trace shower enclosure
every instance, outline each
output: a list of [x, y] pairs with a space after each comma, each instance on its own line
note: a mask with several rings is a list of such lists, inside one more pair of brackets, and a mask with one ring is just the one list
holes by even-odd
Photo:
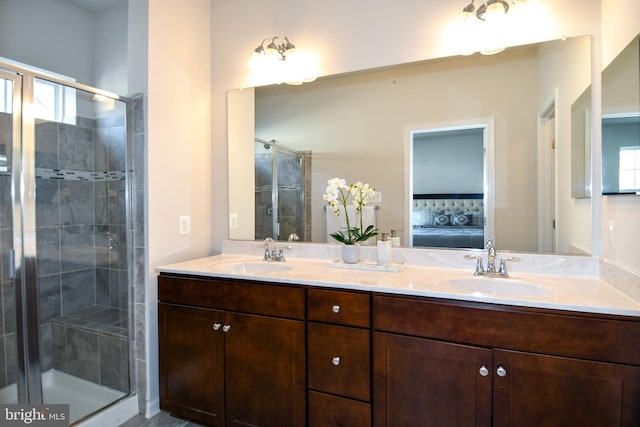
[[0, 274], [1, 296], [0, 365], [0, 404], [69, 404], [71, 423], [75, 422], [128, 395], [131, 391], [129, 339], [130, 331], [130, 254], [128, 236], [130, 232], [129, 189], [132, 171], [127, 165], [127, 120], [128, 100], [82, 85], [0, 62]]
[[262, 239], [271, 237], [275, 240], [284, 240], [291, 239], [308, 241], [310, 236], [310, 208], [306, 192], [309, 186], [304, 184], [309, 182], [311, 153], [307, 152], [299, 152], [276, 144], [275, 140], [269, 141], [255, 138], [255, 239]]

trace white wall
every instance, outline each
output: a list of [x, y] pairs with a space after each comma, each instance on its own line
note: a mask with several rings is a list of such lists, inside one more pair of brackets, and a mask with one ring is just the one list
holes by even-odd
[[126, 1], [116, 6], [106, 10], [94, 16], [94, 23], [93, 27], [94, 33], [93, 49], [94, 67], [93, 86], [122, 95], [130, 94], [127, 85], [128, 81], [127, 76], [128, 68], [127, 64], [128, 16], [128, 6]]
[[93, 48], [93, 16], [61, 0], [0, 0], [0, 56], [75, 78], [77, 82], [94, 85]]
[[128, 94], [127, 85], [127, 1], [94, 16], [62, 0], [0, 0], [0, 56], [70, 77], [81, 83], [122, 95]]
[[[173, 0], [153, 0], [148, 3], [148, 34], [147, 165], [147, 232], [148, 264], [146, 298], [147, 341], [148, 405], [152, 412], [158, 407], [157, 358], [157, 282], [155, 270], [157, 266], [208, 255], [211, 247], [212, 201], [212, 171], [210, 94], [211, 90], [209, 0], [183, 0], [178, 8]], [[182, 215], [189, 215], [191, 219], [191, 235], [180, 235], [178, 231], [178, 218]]]

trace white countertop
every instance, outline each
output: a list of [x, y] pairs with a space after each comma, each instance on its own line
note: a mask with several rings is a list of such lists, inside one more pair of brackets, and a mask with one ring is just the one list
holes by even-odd
[[334, 261], [290, 257], [283, 263], [266, 263], [261, 257], [235, 254], [222, 254], [158, 267], [157, 272], [243, 279], [280, 283], [381, 292], [395, 294], [431, 297], [512, 305], [596, 313], [640, 316], [640, 304], [597, 277], [541, 274], [512, 272], [510, 278], [491, 279], [474, 277], [472, 265], [464, 269], [403, 265], [400, 272], [371, 271], [358, 269], [335, 268]]

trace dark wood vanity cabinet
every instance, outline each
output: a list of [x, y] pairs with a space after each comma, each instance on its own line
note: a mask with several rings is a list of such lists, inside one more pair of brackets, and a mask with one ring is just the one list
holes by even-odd
[[640, 318], [629, 317], [316, 287], [164, 274], [159, 277], [159, 339], [161, 408], [181, 417], [211, 426], [275, 426], [426, 427], [470, 426], [523, 427], [607, 426], [640, 427]]
[[511, 427], [546, 426], [640, 426], [640, 324], [636, 319], [614, 316], [584, 315], [546, 310], [503, 307], [484, 304], [436, 302], [422, 299], [380, 296], [374, 296], [374, 345], [374, 426], [397, 426], [418, 425], [422, 427], [451, 425]]
[[306, 422], [306, 370], [304, 308], [305, 292], [303, 288], [226, 280], [165, 276], [159, 276], [159, 325], [160, 407], [176, 415], [212, 426], [250, 425], [255, 426], [304, 426]]
[[369, 293], [309, 288], [308, 292], [307, 307], [308, 313], [307, 334], [308, 382], [309, 413], [308, 418], [308, 427], [346, 426], [355, 427], [371, 427], [371, 341], [370, 318], [371, 295]]

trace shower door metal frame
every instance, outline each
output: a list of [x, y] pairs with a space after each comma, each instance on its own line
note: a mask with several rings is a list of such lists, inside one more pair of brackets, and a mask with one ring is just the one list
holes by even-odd
[[[14, 81], [12, 107], [13, 129], [12, 135], [11, 190], [13, 247], [11, 251], [10, 264], [15, 290], [16, 312], [16, 374], [18, 403], [42, 404], [43, 400], [40, 361], [39, 304], [39, 293], [37, 268], [35, 166], [35, 118], [33, 113], [34, 93], [34, 83], [36, 78], [79, 90], [103, 96], [126, 104], [125, 117], [130, 104], [130, 99], [109, 92], [43, 73], [21, 66], [0, 61], [0, 71], [4, 77]], [[127, 228], [130, 229], [130, 203], [126, 203]], [[126, 187], [126, 200], [130, 198], [129, 183]], [[128, 273], [130, 279], [131, 269], [129, 262]], [[131, 250], [127, 253], [130, 259]]]

